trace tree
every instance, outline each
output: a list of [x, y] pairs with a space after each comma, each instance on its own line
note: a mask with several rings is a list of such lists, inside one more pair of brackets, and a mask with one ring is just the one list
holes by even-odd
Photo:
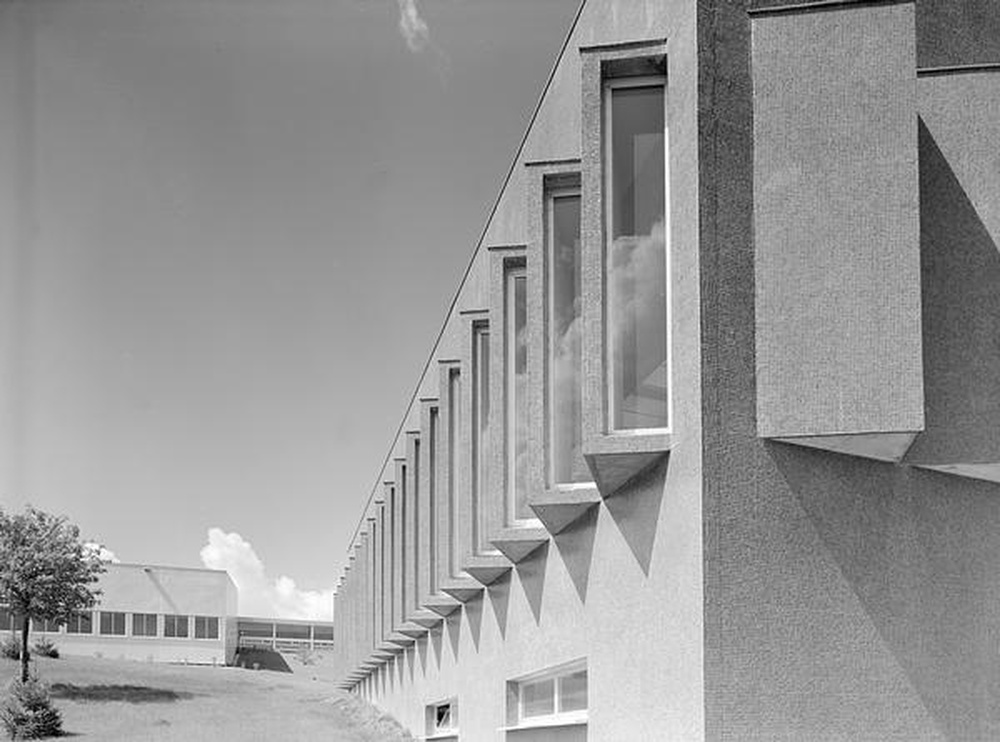
[[21, 622], [21, 680], [26, 683], [29, 678], [29, 659], [28, 644], [31, 619], [53, 621], [64, 625], [75, 613], [92, 608], [101, 592], [91, 587], [105, 568], [96, 551], [80, 541], [78, 528], [61, 516], [56, 516], [28, 506], [22, 514], [9, 515], [0, 510], [0, 599]]

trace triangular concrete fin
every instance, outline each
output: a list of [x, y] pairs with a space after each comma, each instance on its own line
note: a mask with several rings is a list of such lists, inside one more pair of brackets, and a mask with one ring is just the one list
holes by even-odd
[[585, 457], [601, 496], [606, 499], [614, 495], [630, 481], [658, 462], [669, 454], [668, 450], [637, 453], [598, 453], [586, 455]]

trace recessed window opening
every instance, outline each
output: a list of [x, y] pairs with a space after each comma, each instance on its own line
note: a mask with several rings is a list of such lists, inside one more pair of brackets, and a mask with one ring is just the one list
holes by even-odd
[[487, 509], [485, 505], [488, 494], [488, 473], [490, 450], [489, 424], [490, 416], [489, 372], [490, 366], [489, 340], [490, 334], [488, 325], [484, 323], [474, 323], [472, 332], [473, 336], [472, 369], [473, 376], [472, 407], [473, 418], [472, 422], [473, 504], [473, 542], [478, 552], [486, 548], [485, 540], [488, 532], [486, 520]]
[[413, 510], [413, 547], [411, 551], [413, 560], [412, 570], [414, 575], [413, 582], [414, 593], [412, 597], [414, 603], [418, 603], [421, 592], [421, 572], [420, 568], [421, 554], [420, 529], [421, 513], [420, 499], [421, 495], [420, 488], [420, 440], [415, 438], [413, 452], [413, 500], [412, 504]]
[[528, 453], [528, 422], [527, 305], [527, 282], [526, 271], [523, 265], [507, 269], [505, 277], [505, 293], [506, 411], [506, 509], [505, 516], [509, 524], [534, 519], [534, 515], [527, 503]]
[[578, 188], [564, 188], [547, 191], [545, 202], [545, 234], [547, 261], [547, 370], [549, 393], [547, 397], [548, 470], [547, 477], [550, 486], [570, 488], [577, 485], [590, 483], [592, 478], [582, 454], [582, 263], [581, 240], [581, 196]]
[[660, 77], [627, 77], [604, 81], [605, 223], [606, 338], [609, 429], [614, 432], [638, 432], [670, 428], [668, 235], [667, 144], [664, 79]]
[[457, 737], [458, 729], [458, 704], [455, 698], [427, 705], [425, 711], [426, 739], [453, 738]]
[[409, 559], [409, 553], [406, 548], [408, 542], [406, 536], [406, 464], [398, 468], [400, 472], [399, 483], [399, 561], [400, 565], [399, 586], [399, 604], [401, 612], [397, 617], [401, 623], [406, 616], [406, 572]]
[[397, 623], [396, 608], [396, 558], [397, 550], [395, 521], [398, 514], [396, 508], [396, 487], [390, 487], [389, 494], [390, 527], [388, 531], [389, 539], [389, 548], [387, 552], [389, 567], [389, 578], [388, 589], [386, 590], [389, 622], [389, 630], [393, 629]]
[[429, 547], [428, 552], [429, 559], [428, 568], [429, 579], [428, 590], [429, 595], [437, 591], [437, 537], [437, 504], [436, 455], [438, 416], [438, 408], [431, 408], [429, 413], [428, 430], [428, 515], [429, 519], [428, 528]]
[[458, 483], [457, 443], [459, 438], [461, 387], [460, 372], [456, 369], [451, 369], [448, 374], [447, 466], [448, 522], [449, 531], [447, 540], [448, 546], [449, 574], [455, 576], [458, 572], [458, 532], [456, 499]]
[[584, 662], [575, 662], [571, 664], [537, 673], [514, 682], [514, 692], [512, 697], [516, 704], [513, 721], [519, 726], [573, 724], [586, 722], [588, 710], [587, 687], [587, 670]]

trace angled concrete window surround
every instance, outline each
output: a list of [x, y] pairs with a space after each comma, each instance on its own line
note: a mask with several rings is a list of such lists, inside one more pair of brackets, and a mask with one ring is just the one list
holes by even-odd
[[470, 523], [471, 509], [466, 483], [467, 467], [461, 456], [466, 441], [463, 386], [463, 359], [443, 359], [439, 363], [439, 415], [444, 427], [438, 443], [438, 467], [442, 505], [438, 513], [438, 523], [441, 536], [437, 541], [438, 557], [437, 563], [439, 593], [425, 601], [425, 607], [442, 616], [450, 615], [464, 603], [482, 593], [482, 585], [463, 572], [461, 566], [471, 549]]
[[412, 636], [418, 636], [441, 620], [439, 615], [424, 608], [421, 601], [426, 591], [427, 538], [427, 521], [428, 516], [426, 484], [422, 471], [423, 463], [421, 430], [410, 430], [405, 432], [406, 446], [406, 464], [402, 475], [406, 477], [406, 519], [407, 549], [405, 554], [406, 566], [406, 596], [405, 617], [410, 627], [400, 630]]
[[[491, 316], [501, 318], [502, 323], [491, 335], [491, 354], [493, 358], [490, 380], [492, 417], [490, 436], [493, 446], [490, 462], [488, 506], [491, 529], [487, 535], [490, 544], [509, 562], [518, 563], [548, 541], [548, 535], [530, 508], [530, 494], [534, 487], [530, 477], [531, 403], [529, 360], [531, 354], [529, 328], [533, 321], [528, 302], [529, 285], [525, 244], [489, 248]], [[503, 574], [502, 563], [474, 564], [475, 577], [488, 584]]]
[[[460, 425], [461, 439], [456, 455], [459, 466], [459, 526], [461, 549], [460, 566], [464, 573], [482, 585], [489, 585], [511, 570], [510, 562], [489, 542], [489, 537], [499, 526], [498, 516], [502, 511], [492, 493], [491, 476], [496, 467], [491, 422], [493, 414], [491, 368], [495, 359], [491, 358], [491, 326], [489, 309], [462, 311], [465, 322], [465, 337], [461, 367], [468, 370], [469, 382], [461, 384], [462, 410], [461, 421], [469, 423]], [[474, 596], [468, 588], [449, 586], [442, 591], [464, 602]]]
[[[527, 272], [528, 276], [528, 360], [530, 397], [529, 458], [529, 506], [548, 534], [557, 534], [580, 519], [601, 500], [583, 455], [582, 370], [583, 317], [582, 313], [583, 271], [581, 238], [580, 159], [526, 162], [526, 212], [528, 216]], [[525, 549], [523, 545], [513, 544], [500, 550]]]
[[669, 452], [671, 419], [671, 323], [669, 141], [671, 110], [667, 104], [666, 43], [661, 39], [648, 42], [582, 48], [582, 125], [581, 192], [583, 208], [581, 222], [583, 323], [582, 452], [601, 497], [614, 496], [628, 482], [658, 464]]

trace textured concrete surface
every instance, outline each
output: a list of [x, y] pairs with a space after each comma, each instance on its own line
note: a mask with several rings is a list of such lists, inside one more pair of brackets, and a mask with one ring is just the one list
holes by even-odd
[[923, 428], [914, 12], [911, 4], [847, 5], [843, 9], [767, 16], [753, 20], [754, 180], [754, 225], [756, 245], [757, 407], [759, 435], [770, 437], [917, 431]]

